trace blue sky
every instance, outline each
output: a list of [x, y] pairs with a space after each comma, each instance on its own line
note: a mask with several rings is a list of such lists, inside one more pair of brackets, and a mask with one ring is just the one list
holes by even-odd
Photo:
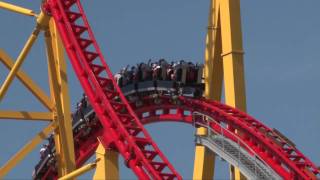
[[[320, 1], [316, 0], [301, 1], [297, 0], [275, 0], [263, 1], [241, 0], [243, 38], [244, 42], [247, 97], [247, 104], [249, 113], [269, 126], [279, 130], [293, 141], [302, 152], [320, 166], [320, 130], [320, 87], [319, 83], [320, 79], [320, 45], [320, 20]], [[119, 1], [114, 0], [104, 1], [82, 1], [91, 25], [111, 69], [115, 72], [128, 64], [132, 65], [150, 58], [165, 58], [171, 60], [184, 59], [202, 63], [204, 55], [204, 43], [206, 30], [209, 1], [174, 0], [151, 1], [153, 0]], [[167, 123], [150, 125], [148, 129], [160, 147], [179, 172], [185, 177], [191, 177], [193, 169], [194, 139], [193, 128], [183, 124], [175, 124]], [[24, 43], [35, 25], [34, 19], [6, 11], [0, 10], [0, 48], [6, 50], [11, 57], [16, 58]], [[0, 125], [0, 165], [4, 163], [32, 137], [47, 124], [39, 122], [24, 122], [1, 120]], [[44, 90], [48, 93], [47, 74], [43, 37], [40, 37], [22, 67]], [[39, 111], [45, 110], [16, 79], [6, 97], [0, 104], [0, 109], [9, 109]], [[33, 167], [39, 159], [39, 153], [36, 149], [8, 175], [7, 179], [30, 179]], [[70, 94], [73, 108], [82, 91], [69, 63], [68, 71], [69, 75]], [[38, 11], [40, 1], [33, 1], [14, 0], [9, 1]], [[227, 178], [226, 164], [218, 160], [216, 178], [221, 179]], [[134, 179], [133, 173], [123, 167], [121, 160], [121, 178]], [[3, 82], [8, 71], [0, 64], [0, 82]], [[91, 174], [86, 174], [83, 179], [89, 178]]]

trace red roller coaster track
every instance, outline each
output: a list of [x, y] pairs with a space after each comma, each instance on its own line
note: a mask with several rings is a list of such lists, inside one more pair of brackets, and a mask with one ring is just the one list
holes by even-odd
[[[203, 99], [192, 99], [183, 97], [179, 97], [179, 106], [175, 104], [167, 97], [160, 97], [162, 101], [161, 106], [153, 104], [151, 100], [147, 98], [143, 101], [144, 106], [139, 108], [134, 105], [130, 105], [115, 82], [111, 72], [100, 50], [91, 30], [82, 7], [78, 0], [48, 0], [44, 5], [44, 9], [53, 16], [58, 28], [71, 63], [90, 102], [103, 128], [98, 128], [89, 138], [84, 140], [80, 138], [75, 137], [75, 142], [77, 162], [78, 167], [82, 164], [90, 157], [97, 146], [97, 142], [96, 138], [100, 137], [105, 147], [116, 149], [124, 158], [127, 164], [140, 179], [181, 179], [181, 177], [176, 171], [159, 149], [148, 133], [144, 128], [142, 123], [154, 122], [169, 120], [190, 123], [192, 123], [192, 117], [183, 113], [186, 110], [192, 112], [200, 112], [213, 118], [218, 122], [227, 124], [231, 132], [243, 140], [248, 145], [266, 162], [280, 175], [285, 179], [316, 179], [320, 173], [316, 166], [298, 150], [287, 142], [276, 133], [258, 121], [244, 113], [220, 103]], [[220, 128], [221, 124], [211, 123], [210, 126], [214, 129]], [[157, 116], [155, 111], [162, 108], [163, 114]], [[178, 113], [170, 114], [170, 109], [176, 109]], [[149, 116], [145, 118], [141, 114], [145, 112], [149, 112]], [[53, 172], [49, 170], [45, 177], [49, 175]], [[115, 101], [115, 97], [120, 97], [116, 100]]]
[[[187, 123], [193, 125], [197, 123], [205, 123], [200, 119], [194, 121], [192, 115], [194, 111], [208, 116], [216, 120], [219, 124], [213, 122], [209, 124], [212, 128], [234, 141], [237, 140], [233, 137], [238, 137], [242, 140], [244, 148], [251, 147], [255, 152], [261, 158], [281, 176], [285, 179], [317, 179], [320, 174], [315, 165], [297, 149], [271, 129], [255, 119], [244, 113], [238, 110], [214, 101], [209, 101], [205, 99], [196, 99], [180, 97], [177, 105], [169, 96], [160, 96], [161, 105], [155, 103], [153, 98], [145, 97], [141, 107], [136, 107], [135, 104], [130, 104], [133, 108], [143, 124], [159, 122], [167, 122], [169, 121]], [[94, 126], [95, 131], [86, 139], [75, 137], [77, 164], [77, 166], [81, 166], [94, 152], [98, 144], [97, 137], [99, 137], [103, 142], [108, 141], [108, 133], [105, 133], [104, 129], [99, 126]], [[221, 131], [223, 124], [229, 126], [229, 131]], [[52, 169], [47, 172], [46, 177], [52, 173]], [[149, 158], [154, 155], [151, 151], [148, 155]], [[160, 115], [155, 112], [161, 110]], [[237, 128], [237, 134], [235, 131]]]

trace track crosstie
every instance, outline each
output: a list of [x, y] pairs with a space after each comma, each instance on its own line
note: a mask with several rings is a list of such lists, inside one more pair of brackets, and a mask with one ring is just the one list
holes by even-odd
[[[160, 96], [161, 105], [154, 102], [154, 98], [150, 97], [145, 97], [142, 102], [143, 106], [138, 106], [134, 103], [130, 104], [143, 124], [162, 122], [179, 122], [186, 123], [197, 126], [203, 124], [207, 125], [217, 132], [237, 143], [237, 138], [242, 140], [240, 145], [250, 153], [252, 154], [248, 147], [273, 169], [280, 176], [285, 179], [315, 179], [319, 178], [320, 172], [312, 162], [307, 158], [293, 145], [285, 140], [274, 131], [250, 116], [238, 110], [218, 102], [204, 99], [194, 99], [181, 96], [178, 101], [173, 101], [171, 97], [165, 96]], [[79, 167], [94, 153], [95, 149], [98, 145], [97, 137], [103, 135], [106, 131], [100, 126], [95, 126], [91, 129], [96, 129], [85, 139], [78, 138], [75, 134], [77, 165]], [[217, 120], [213, 122], [203, 120], [203, 118], [198, 118], [192, 115], [196, 112]], [[54, 169], [49, 169], [44, 177], [52, 176]], [[228, 131], [222, 129], [225, 126], [229, 126]], [[235, 130], [237, 128], [237, 134]]]
[[[102, 126], [96, 130], [89, 139], [76, 143], [76, 148], [77, 166], [80, 166], [90, 157], [97, 146], [98, 142], [95, 138], [100, 137], [105, 147], [113, 148], [121, 154], [127, 163], [126, 163], [140, 179], [181, 179], [181, 177], [169, 162], [157, 146], [143, 126], [143, 123], [170, 120], [193, 124], [197, 121], [201, 122], [202, 120], [193, 119], [191, 115], [195, 111], [211, 117], [220, 123], [209, 122], [211, 129], [218, 129], [225, 123], [228, 127], [229, 131], [223, 132], [226, 136], [231, 132], [229, 137], [232, 141], [234, 136], [238, 137], [245, 143], [242, 147], [249, 146], [284, 179], [314, 179], [319, 178], [319, 171], [314, 164], [293, 146], [282, 138], [270, 128], [244, 113], [215, 101], [210, 101], [203, 98], [197, 99], [187, 98], [182, 96], [178, 98], [179, 104], [173, 103], [168, 96], [160, 96], [162, 102], [161, 106], [153, 104], [151, 99], [145, 98], [143, 103], [144, 107], [137, 107], [133, 104], [129, 104], [117, 85], [93, 35], [92, 31], [89, 25], [82, 7], [79, 0], [48, 0], [43, 6], [46, 11], [52, 15], [55, 21], [64, 45], [74, 70]], [[53, 171], [49, 169], [45, 176], [52, 175]], [[177, 109], [175, 114], [170, 113], [170, 109]], [[164, 112], [160, 115], [155, 112], [160, 109]], [[144, 112], [148, 112], [148, 117], [143, 116]], [[189, 115], [185, 114], [184, 111], [190, 111]]]
[[[114, 81], [113, 76], [100, 50], [94, 37], [84, 13], [83, 9], [79, 1], [73, 0], [50, 0], [43, 6], [47, 7], [55, 20], [67, 52], [69, 56], [74, 69], [79, 79], [81, 84], [87, 95], [104, 129], [108, 131], [108, 146], [114, 146], [128, 162], [128, 165], [140, 178], [145, 179], [152, 177], [158, 179], [162, 178], [167, 179], [181, 178], [153, 141], [137, 117], [119, 88]], [[149, 144], [149, 151], [155, 154], [154, 158], [148, 159], [148, 153], [144, 149]], [[113, 99], [116, 95], [120, 98], [116, 101]], [[154, 159], [157, 155], [157, 160]]]

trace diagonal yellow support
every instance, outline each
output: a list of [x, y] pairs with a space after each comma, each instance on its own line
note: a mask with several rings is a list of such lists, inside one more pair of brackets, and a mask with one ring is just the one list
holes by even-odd
[[[11, 70], [0, 90], [0, 101], [2, 100], [14, 78], [17, 76], [36, 97], [51, 111], [50, 115], [57, 127], [54, 129], [56, 150], [56, 155], [58, 162], [58, 171], [59, 177], [67, 174], [73, 171], [76, 166], [75, 161], [71, 114], [70, 107], [70, 101], [68, 91], [68, 84], [66, 70], [66, 64], [64, 58], [64, 54], [63, 47], [53, 20], [50, 21], [50, 16], [42, 11], [38, 17], [37, 15], [37, 25], [35, 29], [22, 50], [15, 63], [12, 62], [8, 55], [1, 51], [1, 58], [3, 63]], [[52, 100], [46, 96], [40, 88], [38, 88], [26, 74], [19, 70], [23, 62], [39, 34], [41, 30], [45, 31], [45, 40], [48, 60], [49, 78], [50, 88]], [[3, 176], [21, 160], [26, 155], [31, 152], [35, 145], [40, 142], [40, 138], [44, 138], [52, 129], [46, 128], [43, 133], [40, 133], [38, 137], [33, 140], [28, 144], [1, 169], [0, 173]], [[24, 119], [28, 118], [43, 119], [49, 119], [49, 115], [39, 112], [8, 112], [8, 111], [1, 115], [5, 118], [13, 118]]]
[[0, 120], [3, 119], [7, 119], [24, 120], [35, 120], [48, 121], [52, 121], [54, 116], [53, 113], [49, 112], [36, 112], [18, 111], [0, 111]]
[[26, 8], [11, 4], [4, 2], [1, 1], [0, 4], [0, 8], [1, 8], [17, 13], [29, 16], [36, 16], [36, 15], [33, 10], [28, 9]]
[[53, 131], [56, 127], [56, 123], [52, 122], [45, 128], [40, 132], [29, 142], [17, 153], [8, 161], [0, 168], [0, 179], [3, 179], [6, 174], [22, 160], [23, 160], [25, 156], [29, 154], [34, 148], [36, 148], [39, 143], [47, 137], [49, 133]]
[[0, 102], [1, 102], [6, 93], [14, 78], [17, 72], [25, 59], [31, 48], [38, 36], [40, 31], [40, 28], [36, 28], [31, 35], [27, 41], [25, 45], [17, 59], [7, 77], [5, 80], [5, 81], [1, 87], [0, 92]]
[[[41, 88], [22, 70], [18, 70], [16, 74], [17, 77], [22, 83], [38, 100], [50, 111], [51, 111], [53, 107], [53, 103], [51, 100]], [[0, 49], [0, 60], [8, 69], [12, 69], [14, 63], [11, 57], [2, 49]]]
[[100, 160], [98, 158], [94, 163], [90, 163], [85, 165], [74, 171], [58, 179], [59, 180], [69, 180], [77, 177], [93, 169], [97, 166], [97, 162]]
[[5, 81], [1, 87], [0, 92], [0, 102], [1, 102], [6, 93], [8, 89], [15, 77], [18, 71], [26, 57], [30, 51], [32, 46], [36, 40], [41, 30], [48, 26], [49, 16], [48, 17], [45, 13], [41, 12], [37, 19], [37, 23], [36, 27], [33, 31], [19, 55], [16, 61], [10, 71]]

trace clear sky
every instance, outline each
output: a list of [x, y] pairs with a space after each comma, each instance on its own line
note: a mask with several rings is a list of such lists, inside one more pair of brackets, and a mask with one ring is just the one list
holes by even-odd
[[[320, 1], [316, 0], [275, 0], [263, 1], [241, 0], [243, 38], [244, 42], [247, 97], [248, 112], [255, 117], [271, 127], [275, 127], [292, 140], [302, 152], [320, 166], [320, 110], [320, 73], [319, 69], [320, 65], [320, 20]], [[206, 30], [209, 0], [196, 1], [192, 0], [163, 0], [159, 1], [147, 0], [124, 1], [112, 0], [107, 1], [93, 0], [83, 2], [90, 23], [111, 69], [115, 72], [128, 64], [132, 65], [150, 58], [165, 58], [171, 60], [185, 59], [203, 63], [205, 35]], [[160, 147], [179, 172], [186, 178], [192, 177], [194, 148], [194, 132], [193, 128], [183, 124], [166, 123], [149, 125], [148, 129]], [[35, 25], [34, 19], [2, 10], [0, 10], [0, 48], [6, 50], [11, 57], [16, 58], [24, 43]], [[0, 120], [0, 165], [2, 165], [32, 137], [47, 124], [45, 123]], [[0, 109], [40, 111], [46, 110], [32, 96], [19, 81], [15, 80], [6, 97], [0, 104]], [[41, 35], [22, 67], [44, 90], [48, 93], [47, 74], [43, 37]], [[23, 160], [6, 178], [11, 179], [30, 179], [33, 167], [39, 159], [39, 150], [37, 149]], [[69, 64], [68, 70], [69, 76], [70, 94], [73, 107], [81, 96], [82, 90]], [[39, 11], [39, 1], [12, 0], [11, 2]], [[228, 178], [226, 169], [227, 165], [218, 160], [216, 178], [221, 179]], [[123, 167], [123, 161], [120, 161], [122, 178], [130, 179], [135, 178], [131, 172]], [[8, 71], [0, 64], [0, 82], [3, 82]], [[90, 174], [81, 177], [88, 180]]]

